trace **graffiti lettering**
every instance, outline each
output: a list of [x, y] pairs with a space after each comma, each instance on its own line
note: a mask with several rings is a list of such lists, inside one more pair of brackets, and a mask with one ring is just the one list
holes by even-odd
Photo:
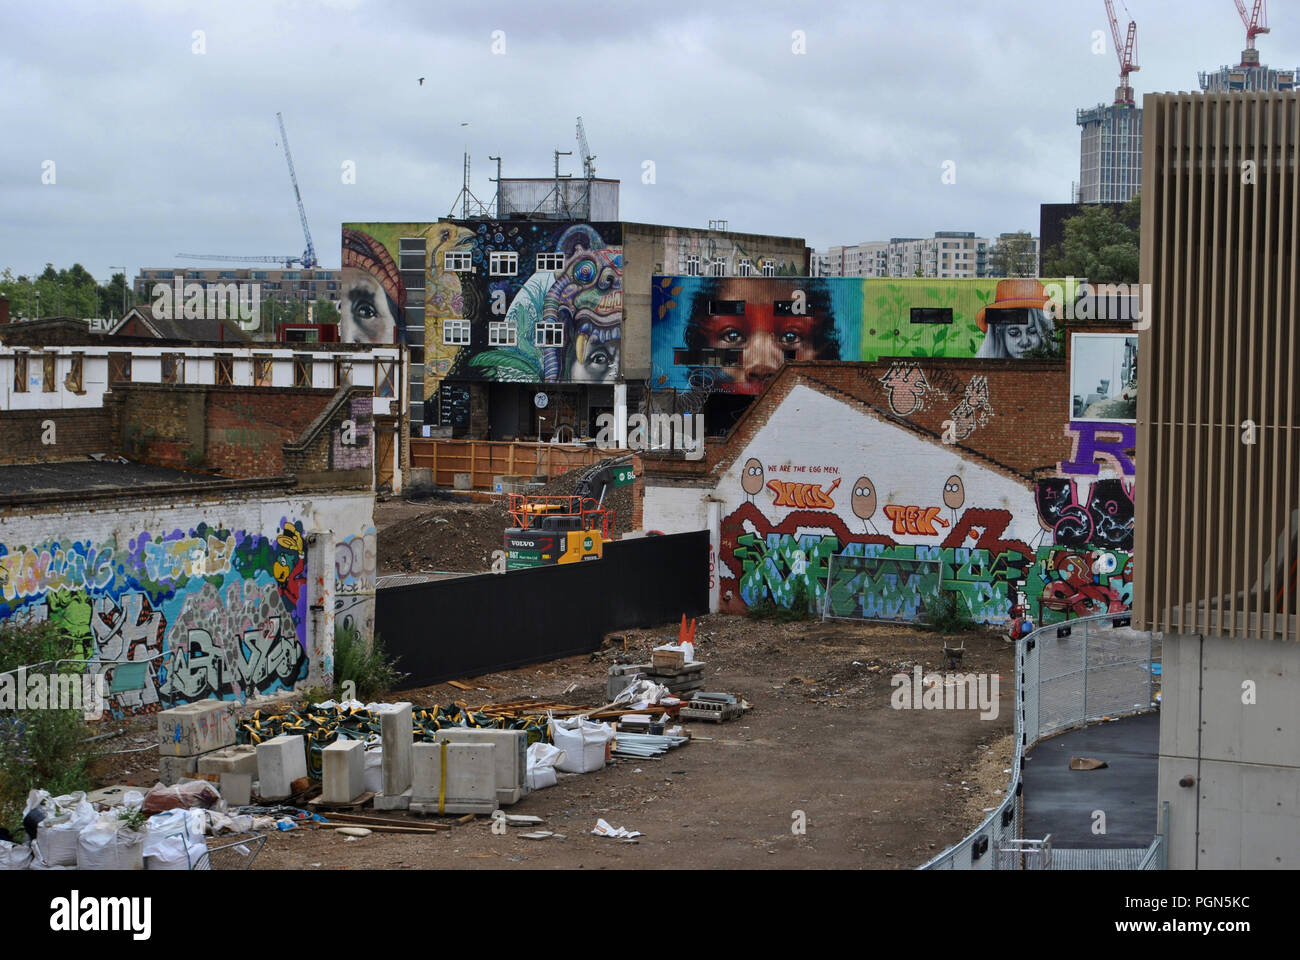
[[1089, 545], [1110, 549], [1131, 551], [1133, 543], [1134, 521], [1133, 487], [1118, 478], [1106, 478], [1092, 482], [1086, 502], [1080, 502], [1076, 481], [1069, 478], [1046, 478], [1037, 482], [1036, 499], [1040, 525], [1051, 534], [1053, 545], [1081, 548]]
[[1127, 477], [1135, 476], [1135, 462], [1129, 456], [1127, 452], [1136, 448], [1137, 429], [1135, 424], [1080, 421], [1070, 421], [1067, 432], [1074, 435], [1074, 449], [1071, 461], [1059, 463], [1061, 473], [1090, 476], [1100, 475], [1102, 463], [1112, 463], [1116, 471]]
[[938, 507], [923, 508], [916, 506], [906, 506], [890, 504], [884, 506], [884, 513], [893, 523], [893, 533], [899, 535], [907, 534], [929, 536], [938, 535], [941, 531], [934, 529], [936, 523], [945, 528], [949, 526], [949, 522], [939, 517], [942, 508]]
[[831, 495], [841, 482], [841, 478], [837, 478], [827, 491], [823, 492], [820, 485], [777, 480], [770, 480], [767, 484], [774, 496], [774, 506], [783, 507], [794, 507], [806, 509], [834, 509], [835, 505]]

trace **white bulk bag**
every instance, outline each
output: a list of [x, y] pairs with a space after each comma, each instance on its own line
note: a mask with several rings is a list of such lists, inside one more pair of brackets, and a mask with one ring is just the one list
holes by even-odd
[[550, 732], [554, 746], [564, 752], [564, 757], [557, 759], [558, 769], [565, 772], [586, 773], [601, 769], [605, 766], [608, 742], [613, 738], [613, 730], [608, 724], [592, 722], [582, 717], [569, 720], [550, 719]]
[[38, 826], [37, 846], [40, 853], [42, 867], [62, 866], [75, 867], [77, 863], [78, 847], [78, 838], [81, 831], [95, 822], [97, 816], [92, 805], [86, 801], [83, 791], [44, 801], [43, 805], [51, 812]]
[[147, 826], [140, 830], [132, 829], [113, 816], [107, 815], [100, 818], [79, 833], [77, 848], [77, 867], [81, 870], [144, 870], [142, 850], [147, 834]]
[[17, 844], [6, 841], [0, 841], [0, 871], [9, 870], [27, 870], [33, 858], [30, 846], [25, 844]]

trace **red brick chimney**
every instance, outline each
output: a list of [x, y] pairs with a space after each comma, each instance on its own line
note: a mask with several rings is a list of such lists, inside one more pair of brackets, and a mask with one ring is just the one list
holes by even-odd
[[8, 299], [4, 296], [0, 294], [0, 324], [8, 324], [10, 321], [10, 309]]

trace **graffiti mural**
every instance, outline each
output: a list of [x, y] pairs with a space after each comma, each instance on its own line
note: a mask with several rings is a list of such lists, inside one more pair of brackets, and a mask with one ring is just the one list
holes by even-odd
[[[709, 373], [712, 393], [757, 394], [785, 360], [837, 360], [873, 362], [882, 358], [1024, 358], [1057, 335], [1051, 305], [1041, 280], [972, 280], [660, 276], [652, 284], [651, 338], [654, 388], [687, 391], [700, 370]], [[935, 385], [917, 365], [901, 359], [882, 380], [895, 414], [906, 417], [925, 407], [927, 394]], [[966, 402], [978, 412], [980, 400], [959, 389], [946, 391], [952, 402]]]
[[423, 241], [421, 277], [425, 398], [433, 401], [444, 380], [538, 383], [613, 383], [618, 376], [622, 335], [624, 266], [620, 223], [560, 223], [526, 220], [500, 221], [447, 221], [419, 224], [364, 223], [344, 224], [342, 238], [344, 257], [341, 334], [345, 341], [371, 342], [370, 337], [405, 336], [406, 325], [416, 325], [416, 300], [410, 303], [399, 262], [409, 270], [415, 242]]
[[235, 699], [289, 689], [307, 676], [306, 633], [306, 554], [301, 523], [285, 518], [271, 536], [206, 527], [162, 533], [145, 531], [123, 540], [51, 542], [31, 545], [0, 544], [0, 620], [54, 622], [89, 662], [147, 663], [144, 687], [120, 693], [109, 701], [115, 716], [158, 710], [165, 706], [213, 696]]
[[1130, 553], [1115, 551], [1082, 551], [1067, 547], [1039, 547], [1032, 576], [1026, 592], [1038, 596], [1030, 612], [1036, 613], [1038, 625], [1060, 622], [1079, 617], [1105, 613], [1119, 613], [1130, 609], [1132, 598], [1132, 562]]

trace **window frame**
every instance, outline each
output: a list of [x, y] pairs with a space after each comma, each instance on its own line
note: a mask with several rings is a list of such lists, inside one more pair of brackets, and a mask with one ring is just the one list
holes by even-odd
[[261, 354], [253, 353], [252, 359], [253, 387], [272, 387], [274, 383], [274, 359], [272, 354]]
[[562, 321], [548, 321], [544, 320], [538, 322], [534, 327], [534, 345], [540, 347], [565, 347], [565, 329]]
[[214, 355], [214, 385], [219, 386], [234, 386], [233, 354], [218, 353]]
[[[517, 324], [512, 320], [501, 320], [499, 321], [490, 321], [488, 325], [488, 345], [496, 347], [517, 346]], [[506, 334], [504, 338], [500, 335], [504, 332]]]
[[489, 276], [517, 276], [519, 271], [519, 254], [514, 251], [489, 251]]
[[463, 318], [444, 318], [442, 322], [442, 341], [444, 345], [459, 346], [467, 346], [471, 344], [472, 336], [471, 320]]
[[445, 251], [444, 256], [444, 270], [450, 272], [473, 272], [473, 263], [472, 254], [467, 251]]
[[563, 269], [564, 263], [564, 254], [557, 252], [550, 252], [536, 254], [535, 265], [536, 271], [541, 272], [549, 271], [552, 272], [557, 272]]
[[29, 361], [29, 351], [21, 350], [14, 353], [14, 372], [13, 393], [28, 393]]

